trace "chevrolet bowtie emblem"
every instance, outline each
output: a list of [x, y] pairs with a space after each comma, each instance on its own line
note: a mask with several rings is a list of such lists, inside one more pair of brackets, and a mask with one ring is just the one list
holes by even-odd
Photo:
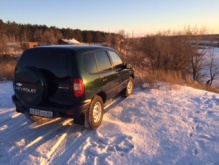
[[21, 87], [23, 85], [20, 83], [16, 83], [16, 87], [17, 86]]

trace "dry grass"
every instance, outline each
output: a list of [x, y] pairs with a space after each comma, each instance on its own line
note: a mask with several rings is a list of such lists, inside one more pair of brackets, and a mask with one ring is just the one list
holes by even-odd
[[195, 82], [190, 78], [187, 78], [186, 80], [186, 84], [191, 87], [198, 89], [204, 90], [216, 93], [219, 93], [219, 88], [214, 87], [210, 86], [208, 86]]
[[173, 72], [174, 71], [167, 72], [160, 70], [156, 70], [158, 71], [154, 71], [153, 74], [155, 79], [159, 81], [171, 83], [176, 84], [183, 84], [184, 82], [182, 77], [183, 77], [181, 73]]
[[161, 70], [155, 71], [154, 72], [148, 71], [142, 71], [142, 70], [138, 68], [136, 69], [135, 67], [135, 74], [137, 78], [137, 80], [136, 82], [141, 85], [142, 83], [146, 83], [153, 84], [153, 83], [158, 81], [162, 82], [166, 82], [176, 84], [183, 84], [184, 80], [183, 82], [182, 75], [180, 73], [172, 72], [168, 72], [168, 73]]
[[0, 81], [7, 80], [13, 80], [15, 66], [17, 62], [17, 57], [3, 56], [4, 57], [0, 57]]
[[153, 87], [155, 83], [155, 82], [159, 81], [160, 82], [165, 82], [173, 84], [184, 85], [186, 85], [194, 88], [208, 91], [216, 93], [219, 93], [219, 89], [215, 87], [212, 87], [201, 84], [193, 81], [192, 79], [187, 77], [186, 79], [181, 73], [171, 72], [167, 72], [160, 70], [152, 72], [154, 73], [147, 71], [143, 71], [140, 69], [136, 67], [135, 68], [136, 84], [137, 86], [141, 86], [145, 83], [147, 83], [149, 87]]

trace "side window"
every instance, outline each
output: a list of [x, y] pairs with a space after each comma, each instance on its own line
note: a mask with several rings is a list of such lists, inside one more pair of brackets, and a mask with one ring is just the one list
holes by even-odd
[[121, 69], [123, 67], [123, 63], [120, 57], [116, 52], [110, 51], [108, 52], [112, 60], [113, 64], [113, 66], [117, 69]]
[[99, 51], [94, 53], [95, 55], [96, 60], [98, 67], [99, 71], [103, 71], [110, 70], [111, 68], [111, 64], [108, 56], [106, 52], [104, 51]]
[[96, 64], [94, 59], [93, 54], [89, 53], [90, 54], [85, 54], [83, 57], [84, 67], [86, 72], [87, 71], [89, 73], [97, 73], [97, 69]]

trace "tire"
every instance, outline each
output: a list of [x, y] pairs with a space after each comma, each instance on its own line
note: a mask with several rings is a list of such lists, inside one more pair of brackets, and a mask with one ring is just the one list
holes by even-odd
[[31, 106], [34, 105], [38, 105], [44, 101], [47, 96], [48, 91], [47, 87], [47, 85], [48, 87], [46, 78], [43, 73], [39, 70], [35, 68], [31, 67], [24, 67], [17, 71], [16, 70], [16, 74], [13, 86], [14, 86], [14, 90], [16, 95], [21, 102], [25, 105]]
[[103, 117], [103, 101], [101, 97], [99, 96], [95, 96], [92, 101], [90, 106], [87, 112], [86, 111], [85, 120], [85, 127], [91, 129], [97, 129], [100, 125], [102, 121]]
[[133, 93], [134, 89], [134, 81], [132, 77], [130, 77], [128, 82], [127, 85], [127, 86], [122, 93], [122, 96], [126, 98], [127, 97], [131, 95]]

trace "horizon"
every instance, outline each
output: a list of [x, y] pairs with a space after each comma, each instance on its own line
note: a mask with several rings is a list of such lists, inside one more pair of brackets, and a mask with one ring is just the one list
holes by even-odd
[[[21, 23], [9, 20], [5, 21], [2, 20], [0, 17], [0, 21], [1, 19], [3, 22], [3, 23], [7, 24], [8, 22], [12, 23], [16, 23], [18, 25], [25, 25], [36, 26], [34, 25], [39, 26], [46, 26], [48, 28], [54, 27], [61, 30], [62, 29], [68, 29], [66, 28], [59, 27], [53, 26], [48, 26], [44, 24], [37, 24], [25, 23]], [[167, 31], [158, 31], [158, 32], [153, 34], [149, 34], [134, 36], [134, 38], [145, 37], [148, 35], [156, 35], [163, 32], [165, 33]], [[68, 28], [72, 30], [88, 31], [97, 32], [97, 31], [105, 33], [110, 33], [112, 32], [108, 32], [99, 30], [88, 30], [76, 29]], [[219, 35], [219, 33], [205, 33], [203, 34], [198, 34], [196, 35], [206, 36], [210, 35], [214, 36], [215, 35]], [[180, 35], [178, 36], [183, 35], [181, 36], [185, 35], [180, 33], [180, 34], [171, 33], [176, 31], [170, 31], [170, 35], [169, 33], [168, 36], [176, 36]], [[131, 38], [132, 37], [130, 34], [128, 38]], [[113, 31], [112, 33], [114, 33]], [[115, 33], [116, 35], [116, 32]]]
[[130, 36], [139, 37], [166, 31], [178, 32], [183, 30], [188, 27], [206, 28], [208, 34], [219, 34], [219, 22], [215, 21], [219, 16], [219, 11], [217, 8], [219, 5], [219, 1], [213, 0], [209, 1], [203, 0], [195, 0], [191, 2], [189, 0], [179, 1], [169, 0], [165, 1], [157, 0], [157, 2], [140, 0], [137, 3], [130, 0], [126, 1], [121, 0], [117, 1], [113, 0], [104, 2], [97, 0], [91, 2], [86, 0], [76, 2], [68, 0], [64, 1], [58, 0], [51, 1], [47, 0], [43, 1], [43, 4], [36, 0], [31, 1], [25, 0], [20, 1], [14, 0], [1, 0], [0, 5], [0, 13], [2, 21], [6, 23], [8, 21], [20, 24], [45, 25], [49, 27], [54, 26], [58, 28], [67, 28], [85, 30], [110, 32], [111, 33], [118, 33], [119, 31], [123, 31]]

